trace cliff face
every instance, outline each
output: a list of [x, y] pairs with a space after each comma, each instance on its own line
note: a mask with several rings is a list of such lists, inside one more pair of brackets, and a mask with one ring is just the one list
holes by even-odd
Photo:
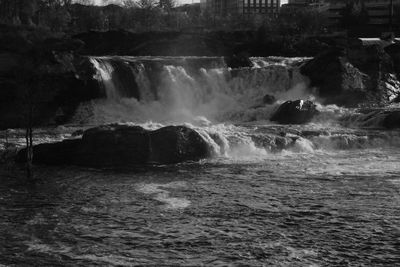
[[142, 56], [230, 56], [234, 54], [247, 54], [253, 56], [314, 56], [328, 47], [326, 43], [315, 38], [291, 38], [283, 36], [265, 37], [261, 38], [255, 31], [217, 32], [159, 32], [137, 33], [122, 30], [105, 32], [92, 31], [72, 36], [76, 39], [82, 40], [85, 44], [82, 50], [82, 54], [93, 55], [119, 55]]
[[326, 104], [335, 104], [352, 107], [360, 105], [377, 105], [382, 106], [396, 101], [400, 93], [400, 83], [396, 65], [396, 58], [388, 54], [381, 46], [378, 45], [360, 46], [330, 49], [319, 55], [302, 67], [302, 74], [309, 77], [311, 81], [311, 86], [316, 87], [320, 95], [324, 100]]
[[13, 32], [11, 28], [4, 28], [0, 35], [0, 129], [21, 127], [25, 127], [25, 120], [29, 107], [33, 107], [34, 121], [36, 125], [52, 123], [62, 123], [68, 120], [80, 103], [100, 96], [101, 92], [97, 84], [92, 78], [94, 71], [85, 59], [75, 52], [82, 46], [82, 42], [61, 37], [57, 38], [45, 35], [41, 38], [35, 30], [17, 30]]

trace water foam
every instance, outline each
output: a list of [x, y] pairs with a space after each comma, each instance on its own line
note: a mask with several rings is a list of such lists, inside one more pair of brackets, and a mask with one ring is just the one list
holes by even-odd
[[170, 196], [171, 192], [165, 189], [175, 189], [184, 188], [187, 186], [185, 182], [173, 182], [165, 184], [149, 183], [142, 183], [137, 185], [137, 191], [142, 192], [140, 193], [146, 194], [153, 195], [154, 199], [165, 204], [165, 209], [169, 209], [174, 210], [179, 209], [183, 209], [190, 206], [191, 202], [184, 198], [178, 198]]
[[[324, 106], [318, 103], [320, 99], [316, 98], [313, 89], [309, 87], [309, 81], [300, 74], [299, 68], [308, 58], [281, 58], [277, 57], [261, 58], [251, 58], [254, 68], [228, 69], [220, 58], [143, 58], [121, 57], [90, 58], [97, 71], [99, 82], [104, 86], [107, 98], [90, 102], [82, 105], [75, 119], [84, 123], [95, 124], [112, 123], [117, 122], [142, 126], [147, 129], [153, 130], [168, 125], [185, 125], [196, 130], [210, 146], [214, 157], [237, 159], [266, 158], [270, 154], [283, 149], [288, 153], [313, 153], [317, 150], [358, 149], [384, 145], [390, 145], [397, 142], [396, 136], [378, 136], [374, 133], [354, 133], [350, 130], [343, 132], [343, 126], [354, 125], [378, 125], [380, 120], [378, 115], [369, 121], [368, 115], [360, 115], [357, 110], [343, 108], [333, 105]], [[306, 128], [319, 133], [313, 136], [301, 135], [301, 128], [295, 130], [293, 135], [282, 135], [283, 132], [291, 131], [289, 127], [274, 130], [274, 125], [268, 121], [279, 105], [285, 101], [295, 99], [311, 100], [317, 103], [319, 113]], [[265, 133], [254, 133], [254, 127], [261, 124], [271, 128]], [[264, 95], [271, 95], [277, 99], [275, 104], [263, 104]], [[126, 88], [127, 80], [132, 84], [131, 88]], [[138, 97], [127, 97], [127, 95], [138, 95]], [[125, 90], [135, 91], [130, 93]]]
[[[149, 63], [149, 59], [125, 57], [103, 57], [99, 58], [91, 57], [91, 62], [98, 72], [97, 78], [105, 89], [107, 98], [82, 105], [74, 119], [84, 123], [133, 122], [141, 122], [151, 121], [164, 123], [193, 122], [194, 118], [204, 117], [213, 122], [267, 120], [276, 107], [262, 104], [262, 100], [265, 95], [275, 95], [277, 99], [286, 100], [309, 96], [308, 87], [308, 80], [299, 73], [298, 64], [302, 59], [264, 59], [269, 62], [262, 67], [251, 69], [247, 68], [231, 70], [225, 67], [218, 60], [218, 64], [208, 63], [216, 58], [192, 58], [189, 64], [181, 58], [167, 58], [154, 59]], [[131, 88], [126, 88], [127, 82], [131, 83]], [[138, 95], [138, 97], [126, 97], [126, 95], [133, 96]]]

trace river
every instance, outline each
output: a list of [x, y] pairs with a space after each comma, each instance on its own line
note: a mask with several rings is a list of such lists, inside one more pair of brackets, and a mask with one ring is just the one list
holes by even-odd
[[[99, 81], [103, 83], [107, 98], [82, 104], [73, 121], [69, 125], [35, 130], [35, 143], [45, 143], [80, 137], [75, 131], [106, 123], [124, 123], [155, 129], [168, 125], [184, 124], [198, 131], [214, 148], [213, 157], [201, 161], [164, 166], [148, 166], [131, 169], [93, 169], [69, 166], [57, 167], [35, 166], [38, 183], [29, 185], [22, 182], [23, 170], [12, 164], [0, 166], [0, 266], [115, 266], [395, 266], [400, 264], [400, 132], [379, 129], [377, 121], [357, 120], [366, 116], [356, 110], [318, 104], [320, 114], [311, 123], [304, 125], [278, 125], [269, 121], [270, 116], [279, 103], [289, 99], [309, 99], [320, 102], [297, 69], [307, 59], [253, 58], [254, 69], [228, 70], [221, 58], [153, 58], [105, 57], [90, 59], [98, 71]], [[9, 130], [6, 141], [19, 147], [23, 146], [23, 130]], [[280, 149], [276, 142], [277, 135], [294, 141], [293, 145]], [[265, 94], [275, 95], [278, 104], [264, 105], [261, 100]], [[0, 143], [0, 149], [5, 149], [6, 142], [4, 137]]]

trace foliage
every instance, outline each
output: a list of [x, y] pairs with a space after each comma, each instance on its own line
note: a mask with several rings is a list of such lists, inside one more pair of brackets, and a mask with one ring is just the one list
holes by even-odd
[[[103, 31], [123, 29], [136, 32], [149, 31], [175, 31], [192, 29], [197, 30], [222, 30], [226, 31], [253, 30], [262, 27], [263, 32], [258, 32], [259, 38], [264, 39], [265, 35], [272, 34], [297, 35], [295, 34], [308, 35], [317, 34], [325, 31], [327, 19], [324, 14], [315, 10], [299, 10], [288, 15], [282, 15], [278, 17], [267, 16], [262, 19], [251, 16], [244, 16], [232, 15], [220, 16], [200, 9], [200, 5], [190, 5], [176, 6], [176, 0], [121, 0], [122, 5], [92, 6], [93, 0], [0, 0], [0, 13], [5, 23], [37, 25], [55, 32], [65, 32], [74, 33], [95, 30]], [[104, 3], [110, 3], [105, 0]]]

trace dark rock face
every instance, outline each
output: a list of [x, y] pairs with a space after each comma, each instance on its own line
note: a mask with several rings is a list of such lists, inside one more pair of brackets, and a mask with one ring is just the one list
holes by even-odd
[[394, 69], [397, 76], [400, 77], [400, 44], [398, 43], [396, 43], [385, 47], [385, 52], [391, 57], [393, 64]]
[[387, 129], [389, 130], [400, 129], [400, 110], [391, 108], [364, 108], [359, 110], [355, 113], [351, 114], [345, 116], [340, 119], [341, 124], [346, 127], [355, 127], [355, 126], [363, 128]]
[[303, 124], [311, 121], [316, 114], [317, 116], [318, 112], [316, 106], [313, 102], [309, 101], [299, 100], [294, 101], [288, 101], [282, 104], [274, 114], [270, 120], [283, 124]]
[[263, 99], [263, 104], [265, 104], [269, 105], [273, 104], [277, 101], [275, 97], [271, 95], [268, 95], [268, 94], [264, 96]]
[[335, 104], [352, 107], [362, 104], [377, 104], [384, 105], [393, 101], [400, 94], [400, 83], [397, 79], [393, 64], [392, 59], [379, 45], [373, 45], [369, 46], [358, 46], [350, 47], [345, 50], [341, 49], [332, 49], [321, 54], [310, 61], [301, 68], [302, 74], [310, 78], [311, 85], [318, 88], [320, 96], [325, 99], [325, 104]]
[[[195, 131], [189, 128], [182, 126], [172, 126], [166, 127], [153, 131], [149, 131], [137, 126], [109, 125], [90, 129], [85, 131], [81, 139], [71, 140], [66, 140], [62, 142], [50, 144], [42, 144], [34, 147], [34, 164], [61, 165], [72, 165], [92, 167], [125, 167], [149, 164], [172, 164], [186, 161], [199, 160], [210, 156], [210, 149], [208, 143]], [[17, 162], [23, 162], [26, 160], [25, 155], [25, 150], [21, 150], [18, 154], [17, 158]]]
[[228, 57], [225, 57], [225, 60], [227, 64], [227, 66], [234, 69], [237, 68], [249, 67], [253, 67], [253, 64], [250, 59], [249, 56], [243, 53], [237, 55], [236, 54]]
[[390, 56], [389, 54], [385, 52], [384, 48], [378, 45], [370, 45], [372, 46], [350, 47], [347, 52], [347, 57], [351, 63], [353, 65], [369, 77], [367, 84], [366, 82], [367, 94], [367, 102], [383, 105], [390, 103], [400, 94], [400, 83], [394, 66], [395, 58]]
[[332, 103], [346, 106], [350, 106], [365, 101], [366, 97], [366, 84], [368, 80], [368, 77], [352, 65], [345, 56], [343, 51], [335, 49], [336, 50], [330, 50], [316, 57], [304, 65], [301, 69], [302, 74], [310, 78], [311, 86], [318, 88], [318, 92], [320, 96], [326, 99], [326, 104], [332, 104]]
[[33, 102], [34, 108], [33, 120], [35, 125], [62, 124], [70, 119], [81, 102], [86, 101], [103, 96], [103, 91], [93, 78], [95, 71], [87, 58], [78, 56], [75, 52], [83, 46], [82, 41], [65, 38], [56, 38], [46, 31], [42, 34], [38, 31], [30, 31], [26, 29], [0, 26], [0, 129], [24, 127], [26, 112], [28, 108], [28, 98]]
[[396, 111], [388, 112], [386, 117], [384, 118], [383, 122], [383, 126], [388, 129], [399, 129], [400, 127], [400, 111], [398, 110]]

